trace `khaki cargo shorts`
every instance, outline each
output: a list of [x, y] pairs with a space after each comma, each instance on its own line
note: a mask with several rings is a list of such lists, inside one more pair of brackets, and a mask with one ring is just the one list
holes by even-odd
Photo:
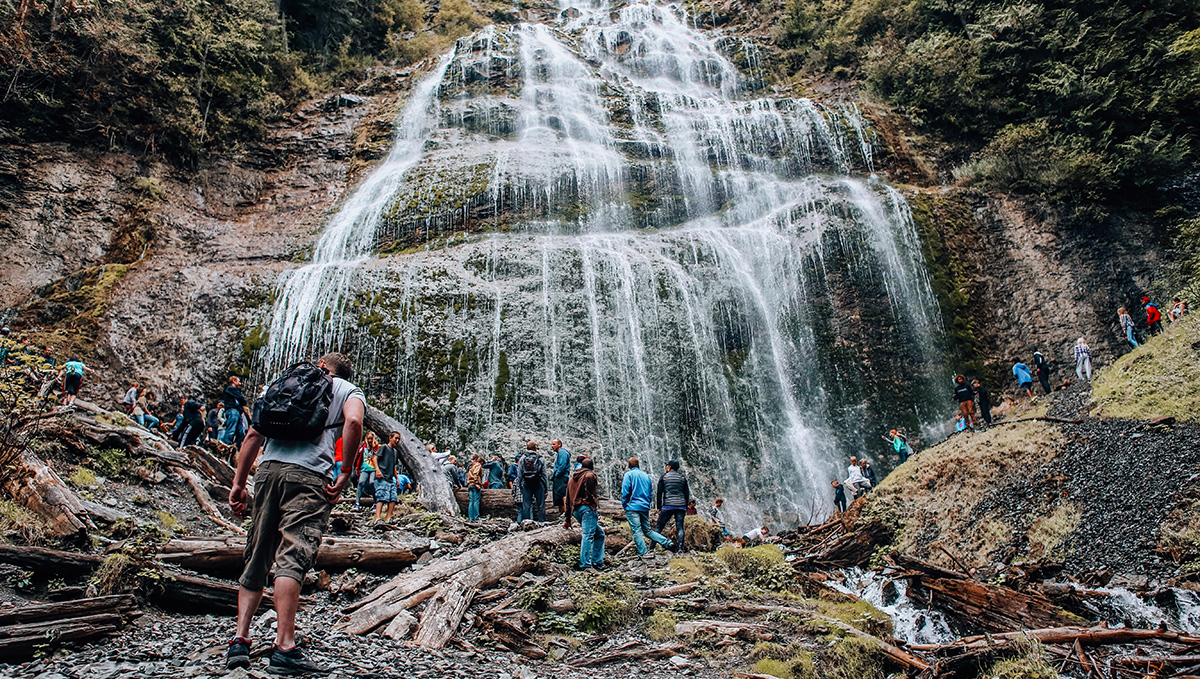
[[328, 501], [325, 491], [327, 480], [324, 476], [298, 465], [269, 461], [261, 464], [255, 475], [252, 521], [244, 554], [245, 568], [238, 582], [247, 589], [257, 591], [264, 589], [271, 566], [275, 565], [275, 578], [288, 577], [303, 584], [305, 575], [314, 563], [333, 506]]

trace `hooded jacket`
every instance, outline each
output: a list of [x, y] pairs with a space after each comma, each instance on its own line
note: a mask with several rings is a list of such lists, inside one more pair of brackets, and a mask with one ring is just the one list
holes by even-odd
[[686, 477], [677, 469], [670, 469], [660, 477], [657, 490], [657, 503], [660, 510], [667, 507], [685, 509], [690, 499], [690, 493]]
[[598, 486], [597, 477], [593, 469], [581, 468], [573, 473], [567, 487], [567, 510], [568, 516], [580, 507], [586, 506], [598, 510]]

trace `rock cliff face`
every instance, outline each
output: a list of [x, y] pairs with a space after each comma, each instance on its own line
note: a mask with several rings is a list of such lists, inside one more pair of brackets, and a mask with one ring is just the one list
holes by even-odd
[[484, 29], [440, 62], [420, 65], [402, 112], [393, 94], [312, 100], [247, 155], [187, 170], [47, 145], [0, 149], [0, 231], [10, 246], [1, 253], [0, 289], [11, 325], [105, 364], [96, 390], [135, 377], [171, 397], [193, 389], [212, 393], [230, 369], [254, 375], [326, 347], [352, 352], [369, 395], [421, 435], [455, 449], [514, 451], [525, 438], [561, 437], [578, 451], [597, 454], [610, 484], [620, 477], [620, 459], [638, 453], [655, 465], [682, 454], [705, 495], [725, 494], [749, 522], [759, 509], [804, 516], [821, 505], [842, 456], [865, 451], [888, 467], [877, 432], [899, 424], [935, 437], [943, 426], [948, 352], [992, 377], [1007, 374], [1007, 359], [1036, 342], [1062, 358], [1077, 335], [1115, 351], [1111, 308], [1152, 283], [1158, 246], [1149, 228], [1132, 218], [1084, 235], [1002, 197], [934, 187], [889, 187], [870, 174], [922, 181], [911, 150], [889, 142], [898, 122], [879, 117], [883, 140], [837, 92], [824, 101], [766, 96], [754, 46], [736, 34], [698, 32], [664, 9], [636, 3], [616, 13], [568, 14], [552, 26], [533, 24]]

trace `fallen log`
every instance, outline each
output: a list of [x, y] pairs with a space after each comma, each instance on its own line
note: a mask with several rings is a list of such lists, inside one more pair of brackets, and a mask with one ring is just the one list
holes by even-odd
[[1160, 668], [1167, 666], [1182, 668], [1200, 664], [1200, 656], [1195, 655], [1185, 656], [1169, 655], [1171, 656], [1128, 656], [1111, 658], [1109, 661], [1115, 664], [1133, 667], [1146, 667], [1148, 673], [1151, 667]]
[[[481, 490], [480, 511], [482, 516], [491, 516], [514, 519], [518, 516], [518, 507], [513, 503], [512, 490], [508, 488], [490, 488]], [[607, 498], [600, 498], [598, 510], [598, 515], [616, 519], [624, 520], [624, 510], [618, 501]], [[454, 495], [462, 516], [466, 516], [469, 502], [469, 493], [465, 490], [455, 490]], [[546, 502], [546, 516], [549, 521], [557, 520], [561, 515], [560, 509], [554, 505], [551, 495], [547, 493]]]
[[1007, 644], [1024, 637], [1046, 644], [1073, 644], [1077, 641], [1084, 645], [1106, 645], [1136, 643], [1152, 640], [1159, 640], [1188, 645], [1200, 644], [1200, 638], [1164, 629], [1147, 629], [1066, 626], [1060, 627], [970, 636], [945, 645], [908, 645], [916, 650], [942, 652], [981, 648]]
[[[528, 532], [521, 532], [450, 558], [433, 562], [418, 570], [401, 574], [379, 587], [361, 601], [344, 610], [348, 615], [334, 627], [338, 630], [358, 634], [365, 634], [386, 623], [402, 610], [406, 610], [412, 605], [405, 602], [422, 591], [434, 589], [461, 573], [468, 573], [462, 581], [477, 589], [490, 586], [504, 577], [520, 570], [526, 565], [526, 557], [534, 546], [558, 546], [579, 538], [577, 533], [556, 524]], [[453, 620], [452, 625], [456, 627], [459, 620]]]
[[134, 617], [141, 614], [136, 597], [126, 594], [94, 597], [54, 603], [33, 604], [0, 610], [0, 627], [52, 620], [64, 620], [102, 613], [114, 613]]
[[[330, 536], [323, 537], [314, 565], [315, 569], [338, 570], [353, 568], [378, 572], [396, 571], [417, 561], [419, 557], [430, 549], [430, 540], [401, 531], [389, 531], [380, 539], [345, 538]], [[229, 536], [190, 536], [170, 540], [159, 548], [157, 558], [162, 562], [209, 574], [234, 574], [242, 572], [245, 538]]]
[[1005, 587], [967, 580], [922, 577], [914, 580], [920, 586], [911, 588], [908, 593], [916, 600], [930, 603], [935, 601], [940, 609], [988, 631], [1006, 631], [1016, 629], [1032, 629], [1076, 624], [1084, 620], [1060, 608], [1042, 594], [1027, 594]]
[[816, 567], [820, 568], [857, 566], [867, 563], [878, 546], [885, 544], [891, 539], [891, 531], [886, 524], [878, 520], [871, 520], [859, 525], [851, 532], [839, 536], [822, 544], [819, 548], [811, 550], [794, 562], [793, 566], [799, 569]]
[[452, 578], [440, 587], [438, 593], [432, 598], [423, 611], [415, 638], [415, 643], [429, 648], [438, 649], [443, 648], [456, 631], [460, 622], [474, 595], [476, 580], [469, 571], [460, 573]]
[[93, 519], [109, 524], [115, 523], [122, 520], [134, 520], [133, 516], [125, 512], [97, 503], [81, 499], [81, 505], [84, 509]]
[[214, 502], [196, 473], [190, 470], [172, 466], [171, 470], [181, 477], [192, 490], [195, 497], [203, 512], [217, 525], [239, 535], [246, 535], [246, 530], [226, 519]]
[[365, 409], [364, 428], [375, 432], [384, 442], [391, 431], [400, 432], [401, 442], [397, 452], [400, 460], [405, 468], [412, 474], [413, 480], [417, 485], [419, 501], [431, 511], [448, 513], [454, 516], [460, 512], [451, 487], [445, 476], [439, 463], [434, 459], [425, 446], [412, 432], [399, 422], [369, 404]]
[[548, 653], [535, 643], [532, 634], [537, 622], [537, 615], [522, 609], [509, 609], [490, 612], [484, 616], [488, 637], [499, 646], [532, 659], [543, 659]]
[[675, 623], [674, 629], [676, 636], [692, 636], [703, 633], [733, 637], [753, 641], [772, 640], [774, 636], [768, 627], [760, 624], [717, 620], [692, 620]]
[[630, 642], [616, 651], [600, 656], [573, 663], [578, 667], [593, 667], [608, 663], [635, 660], [644, 660], [669, 657], [675, 655], [684, 650], [685, 646], [681, 644], [671, 644], [655, 647], [647, 647], [640, 642]]
[[652, 598], [661, 598], [674, 597], [679, 595], [686, 594], [690, 592], [699, 586], [699, 582], [690, 582], [654, 589], [649, 592], [648, 596]]
[[5, 494], [37, 516], [45, 523], [54, 538], [80, 538], [94, 527], [78, 497], [49, 466], [29, 451], [24, 451], [15, 462], [14, 469], [5, 470], [2, 485]]
[[128, 621], [140, 615], [136, 599], [131, 594], [81, 599], [65, 602], [21, 606], [0, 611], [0, 660], [11, 661], [33, 657], [38, 651], [65, 642], [86, 641], [118, 632]]
[[232, 487], [236, 471], [226, 461], [216, 457], [202, 447], [196, 446], [187, 446], [181, 450], [187, 453], [195, 466], [218, 484], [227, 487]]
[[9, 564], [40, 573], [69, 576], [91, 573], [103, 560], [103, 556], [71, 552], [35, 546], [12, 545], [0, 543], [0, 563]]

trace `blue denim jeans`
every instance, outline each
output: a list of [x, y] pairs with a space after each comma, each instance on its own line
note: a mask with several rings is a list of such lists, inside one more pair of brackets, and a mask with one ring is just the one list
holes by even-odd
[[538, 522], [545, 522], [546, 518], [545, 503], [545, 499], [546, 489], [544, 484], [540, 483], [532, 486], [526, 485], [521, 488], [522, 496], [522, 505], [519, 520], [532, 519]]
[[241, 426], [242, 413], [235, 409], [225, 408], [225, 416], [224, 427], [218, 438], [222, 443], [229, 444], [233, 444], [244, 436]]
[[468, 520], [473, 522], [479, 520], [481, 497], [481, 489], [475, 486], [471, 486], [468, 490], [469, 494], [468, 516]]
[[136, 415], [135, 418], [139, 425], [149, 430], [155, 430], [160, 422], [158, 418], [148, 413], [140, 415]]
[[602, 565], [604, 560], [605, 534], [603, 530], [599, 525], [597, 511], [587, 506], [583, 506], [576, 509], [573, 513], [575, 517], [579, 522], [582, 530], [581, 544], [580, 567], [584, 568]]
[[676, 528], [675, 546], [677, 550], [682, 550], [684, 542], [684, 529], [686, 509], [666, 509], [660, 510], [656, 530], [661, 533], [671, 518], [675, 518]]
[[1136, 349], [1139, 345], [1134, 334], [1134, 330], [1132, 326], [1126, 326], [1126, 337], [1128, 342]]
[[670, 542], [667, 538], [651, 529], [649, 513], [644, 511], [632, 511], [626, 510], [625, 515], [631, 529], [636, 548], [639, 554], [647, 554], [648, 548], [644, 538], [649, 537], [653, 542], [661, 545], [665, 548], [669, 548]]

